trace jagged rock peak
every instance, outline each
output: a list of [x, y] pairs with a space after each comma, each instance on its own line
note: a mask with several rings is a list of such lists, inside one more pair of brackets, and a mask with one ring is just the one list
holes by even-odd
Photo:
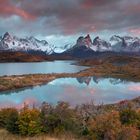
[[93, 43], [92, 42], [90, 35], [88, 34], [85, 38], [85, 42], [86, 42], [88, 46]]
[[90, 41], [91, 41], [91, 38], [89, 34], [84, 38], [87, 39]]
[[3, 39], [11, 37], [9, 36], [11, 35], [7, 32], [3, 35]]
[[85, 37], [81, 36], [77, 39], [77, 45], [80, 46], [84, 44], [84, 38]]

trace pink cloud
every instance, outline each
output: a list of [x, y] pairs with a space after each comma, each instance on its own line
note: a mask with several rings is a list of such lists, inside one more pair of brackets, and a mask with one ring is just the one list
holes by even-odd
[[130, 86], [128, 89], [132, 91], [140, 91], [140, 86], [138, 85], [133, 85], [135, 86]]
[[37, 99], [33, 98], [28, 98], [24, 100], [20, 103], [18, 104], [16, 104], [16, 103], [12, 101], [8, 101], [5, 103], [6, 102], [1, 102], [0, 104], [0, 108], [14, 107], [18, 109], [20, 109], [24, 107], [24, 104], [31, 106], [34, 105], [38, 104], [38, 103]]
[[132, 28], [134, 29], [129, 29], [129, 32], [135, 35], [140, 35], [140, 28]]
[[82, 8], [87, 9], [93, 8], [93, 0], [83, 0], [83, 3], [81, 5]]
[[14, 5], [8, 0], [0, 0], [0, 15], [3, 16], [8, 16], [17, 15], [22, 18], [28, 20], [32, 20], [36, 18], [34, 15], [32, 15], [26, 11]]

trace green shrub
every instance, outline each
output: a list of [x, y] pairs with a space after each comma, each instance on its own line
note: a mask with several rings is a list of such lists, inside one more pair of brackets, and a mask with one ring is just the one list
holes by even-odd
[[126, 108], [128, 109], [123, 109], [125, 110], [120, 111], [120, 120], [122, 124], [127, 124], [127, 125], [131, 124], [132, 125], [136, 125], [137, 121], [138, 123], [139, 117], [138, 113], [134, 110], [130, 108]]
[[44, 117], [43, 116], [43, 121], [45, 125], [44, 124], [44, 129], [42, 130], [44, 130], [51, 133], [62, 133], [66, 131], [68, 131], [78, 134], [76, 133], [80, 133], [81, 130], [79, 129], [81, 128], [79, 120], [77, 116], [77, 113], [73, 110], [75, 109], [70, 108], [68, 104], [64, 102], [59, 102], [55, 107], [51, 107], [51, 106], [47, 104], [43, 104], [42, 113]]
[[10, 132], [14, 133], [18, 133], [19, 131], [17, 123], [19, 114], [18, 115], [18, 111], [15, 109], [14, 109], [10, 111], [9, 114], [9, 115], [6, 121], [6, 129]]
[[41, 133], [42, 128], [41, 125], [40, 113], [39, 110], [35, 109], [29, 109], [27, 108], [22, 111], [21, 112], [19, 115], [18, 124], [19, 129], [19, 133], [22, 135], [33, 135]]
[[0, 126], [7, 129], [9, 131], [13, 133], [18, 133], [18, 127], [17, 123], [18, 117], [18, 111], [16, 109], [12, 108], [8, 108], [6, 109], [2, 109], [0, 112]]

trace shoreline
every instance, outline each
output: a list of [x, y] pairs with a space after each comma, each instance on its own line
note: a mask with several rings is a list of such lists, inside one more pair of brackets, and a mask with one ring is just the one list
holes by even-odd
[[0, 92], [5, 91], [15, 90], [18, 89], [27, 87], [31, 87], [41, 85], [46, 84], [49, 82], [59, 78], [69, 78], [84, 77], [95, 76], [99, 77], [103, 77], [107, 78], [108, 77], [124, 79], [130, 81], [136, 82], [140, 82], [140, 68], [135, 68], [132, 66], [124, 65], [126, 66], [115, 66], [108, 63], [107, 64], [97, 65], [95, 67], [91, 67], [76, 73], [61, 73], [43, 74], [36, 74], [20, 75], [4, 76], [0, 76]]

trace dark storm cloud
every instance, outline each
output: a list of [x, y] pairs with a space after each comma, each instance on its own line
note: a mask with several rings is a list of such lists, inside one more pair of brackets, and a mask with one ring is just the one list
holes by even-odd
[[[52, 35], [56, 34], [65, 35], [69, 35], [81, 33], [90, 33], [107, 30], [110, 31], [114, 31], [116, 30], [124, 32], [131, 31], [133, 30], [133, 32], [139, 30], [140, 20], [139, 16], [140, 10], [140, 0], [134, 0], [133, 1], [127, 0], [56, 0], [0, 0], [0, 14], [1, 20], [5, 20], [2, 22], [0, 22], [0, 26], [1, 31], [7, 28], [6, 23], [12, 21], [8, 26], [12, 28], [11, 31], [14, 32], [25, 32], [34, 34], [47, 35]], [[18, 16], [19, 17], [15, 17], [15, 15]]]

